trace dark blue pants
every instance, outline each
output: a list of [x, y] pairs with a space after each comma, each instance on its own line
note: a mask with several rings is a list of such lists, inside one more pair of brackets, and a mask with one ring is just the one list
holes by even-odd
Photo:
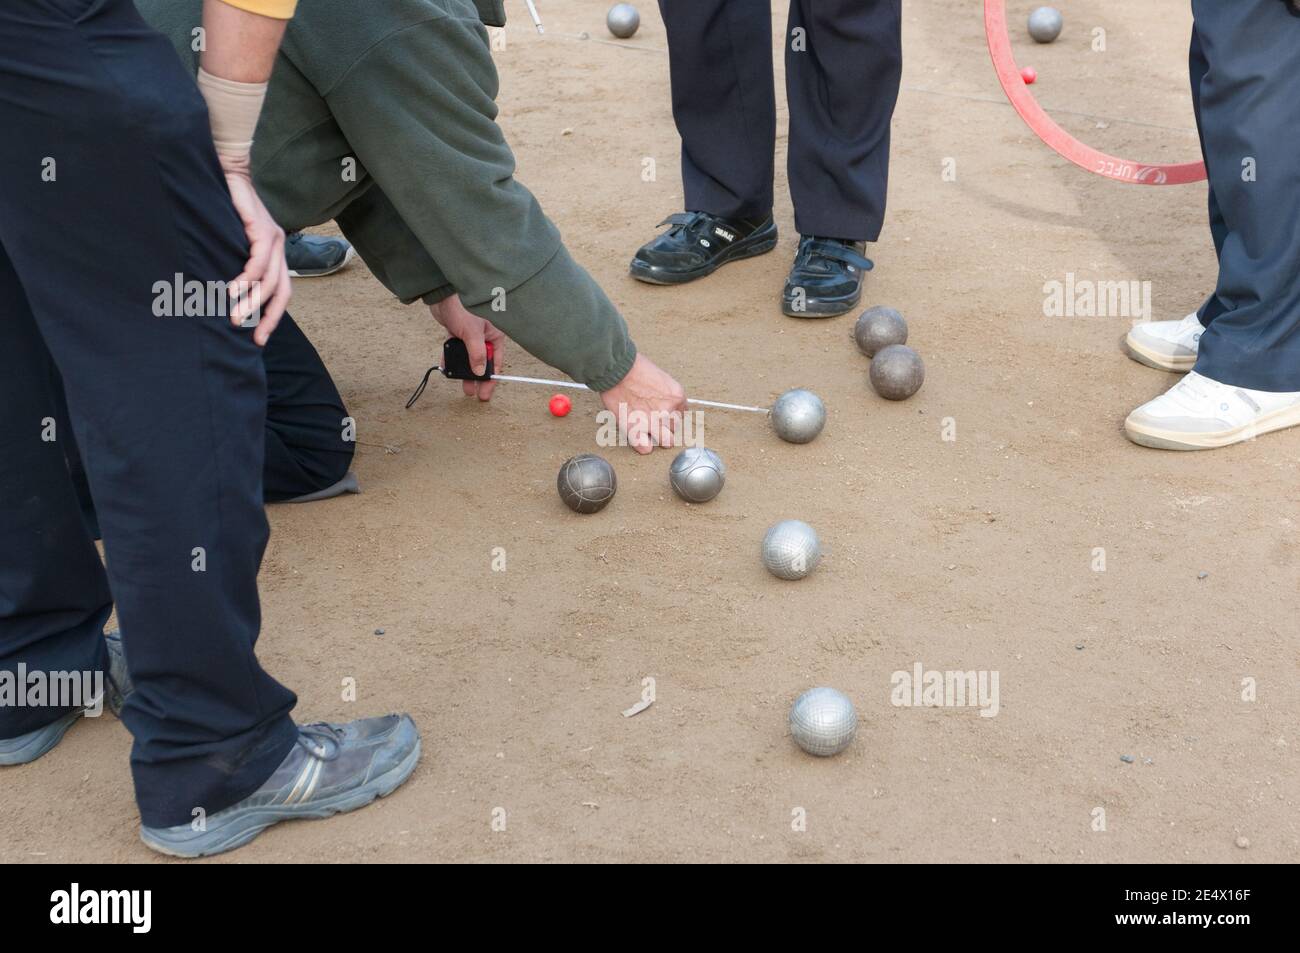
[[1193, 0], [1195, 23], [1189, 59], [1192, 92], [1209, 180], [1209, 221], [1220, 268], [1216, 288], [1198, 312], [1206, 330], [1200, 340], [1196, 371], [1220, 383], [1266, 391], [1300, 391], [1300, 19], [1283, 0]]
[[[799, 233], [872, 242], [878, 239], [885, 213], [891, 120], [901, 76], [901, 0], [791, 0], [785, 44], [786, 88], [789, 114], [788, 177]], [[659, 0], [668, 36], [673, 113], [682, 141], [682, 169], [686, 209], [735, 218], [766, 216], [772, 209], [776, 119], [771, 39], [771, 0]]]
[[[262, 353], [267, 392], [263, 478], [264, 500], [269, 503], [283, 502], [320, 491], [342, 480], [351, 466], [356, 444], [344, 425], [349, 415], [333, 380], [315, 348], [299, 326], [286, 313]], [[62, 443], [88, 528], [94, 538], [101, 538], [93, 498], [74, 437], [66, 436]], [[56, 420], [61, 428], [68, 420], [66, 404], [61, 404]], [[63, 387], [56, 374], [56, 385], [61, 398]]]
[[[255, 580], [269, 531], [261, 504], [266, 388], [261, 354], [247, 330], [233, 328], [224, 316], [157, 317], [158, 283], [227, 281], [242, 271], [247, 246], [212, 147], [204, 103], [169, 43], [142, 22], [129, 0], [5, 0], [0, 6], [0, 401], [0, 670], [94, 671], [105, 666], [102, 626], [115, 603], [136, 691], [122, 716], [134, 739], [132, 766], [142, 821], [150, 826], [189, 823], [197, 807], [210, 814], [250, 794], [268, 777], [294, 743], [293, 695], [262, 670], [253, 652], [261, 618]], [[55, 367], [61, 378], [86, 473], [98, 504], [107, 572], [83, 526], [62, 447], [45, 426], [58, 407]], [[59, 709], [0, 708], [0, 736], [13, 737], [56, 719]]]

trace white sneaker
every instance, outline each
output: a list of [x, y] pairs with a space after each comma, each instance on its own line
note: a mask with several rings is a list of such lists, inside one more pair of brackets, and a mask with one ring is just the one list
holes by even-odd
[[1165, 393], [1134, 410], [1125, 421], [1125, 431], [1130, 440], [1144, 446], [1164, 449], [1191, 450], [1216, 448], [1247, 440], [1262, 434], [1300, 424], [1300, 392], [1274, 392], [1253, 390], [1222, 384], [1192, 371]]
[[1200, 337], [1205, 329], [1194, 311], [1180, 320], [1149, 321], [1134, 325], [1127, 335], [1125, 341], [1131, 357], [1142, 364], [1159, 369], [1180, 372], [1190, 371], [1196, 362]]

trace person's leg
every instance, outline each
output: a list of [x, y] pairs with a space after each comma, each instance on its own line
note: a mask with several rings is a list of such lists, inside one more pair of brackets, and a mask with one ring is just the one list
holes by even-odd
[[1214, 317], [1201, 339], [1195, 371], [1218, 382], [1257, 391], [1300, 392], [1300, 228], [1300, 88], [1300, 20], [1279, 0], [1239, 0], [1229, 3], [1195, 1], [1193, 7], [1206, 66], [1198, 88], [1202, 130], [1209, 180], [1222, 216], [1223, 230], [1218, 240], [1220, 270], [1215, 296], [1225, 309]]
[[348, 473], [355, 449], [354, 431], [340, 394], [313, 345], [296, 323], [286, 315], [263, 351], [268, 397], [265, 442], [264, 497], [267, 502], [285, 502], [337, 487]]
[[681, 162], [686, 209], [732, 219], [765, 218], [772, 212], [775, 135], [775, 102], [771, 42], [771, 0], [659, 0], [668, 40], [673, 113], [681, 139]]
[[[266, 393], [261, 354], [247, 330], [235, 330], [223, 315], [165, 316], [175, 276], [202, 283], [227, 282], [243, 269], [247, 246], [213, 150], [203, 101], [167, 41], [146, 27], [127, 0], [8, 0], [0, 8], [0, 236], [23, 286], [40, 332], [62, 374], [68, 405], [103, 531], [108, 575], [136, 688], [122, 715], [135, 740], [131, 762], [142, 821], [147, 825], [189, 824], [197, 808], [210, 814], [245, 797], [271, 777], [299, 736], [288, 714], [296, 699], [261, 668], [253, 652], [261, 617], [255, 580], [267, 537], [261, 485]], [[79, 556], [67, 528], [54, 585], [69, 603], [94, 602], [62, 568], [64, 559], [82, 559], [89, 539], [81, 531]], [[65, 522], [76, 523], [75, 507], [67, 504]]]
[[854, 242], [878, 240], [885, 214], [891, 121], [901, 77], [901, 0], [790, 0], [789, 28], [785, 46], [786, 81], [789, 116], [788, 174], [797, 230], [801, 235], [839, 238]]
[[[313, 345], [287, 313], [262, 353], [268, 393], [263, 479], [264, 499], [267, 503], [302, 501], [359, 491], [354, 480], [347, 479], [355, 447], [350, 419], [334, 383]], [[89, 484], [68, 416], [61, 377], [51, 368], [57, 408], [53, 415], [61, 434], [68, 467], [88, 531], [98, 540], [100, 534]]]
[[1300, 423], [1300, 233], [1294, 225], [1300, 218], [1300, 72], [1300, 18], [1280, 0], [1235, 0], [1231, 3], [1192, 0], [1199, 48], [1204, 60], [1197, 90], [1203, 147], [1209, 180], [1222, 221], [1218, 244], [1219, 274], [1214, 296], [1223, 309], [1201, 333], [1195, 364], [1190, 373], [1165, 393], [1134, 410], [1125, 421], [1125, 435], [1138, 444], [1165, 449], [1192, 450], [1222, 447]]
[[[101, 560], [82, 522], [78, 503], [64, 459], [64, 446], [72, 435], [59, 421], [60, 394], [50, 358], [9, 257], [0, 244], [0, 403], [5, 411], [0, 416], [0, 674], [17, 681], [21, 664], [29, 673], [104, 672], [107, 662], [103, 628], [113, 606]], [[13, 739], [56, 722], [73, 710], [67, 705], [17, 705], [18, 699], [0, 692], [0, 740]]]
[[[1194, 111], [1203, 158], [1205, 160], [1205, 145], [1201, 111], [1201, 85], [1208, 68], [1197, 27], [1194, 23], [1189, 50], [1189, 73]], [[1222, 212], [1217, 201], [1212, 181], [1207, 181], [1209, 227], [1217, 258], [1221, 255], [1223, 244], [1227, 229]], [[1207, 326], [1224, 311], [1225, 306], [1212, 291], [1196, 312], [1201, 324]]]

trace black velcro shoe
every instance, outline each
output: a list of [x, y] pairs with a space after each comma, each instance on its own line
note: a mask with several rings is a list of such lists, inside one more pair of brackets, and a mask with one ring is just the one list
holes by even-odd
[[864, 274], [874, 267], [872, 261], [864, 257], [865, 243], [811, 236], [801, 236], [799, 247], [782, 295], [783, 314], [794, 317], [828, 317], [845, 313], [858, 306]]
[[775, 247], [777, 240], [777, 226], [770, 215], [761, 220], [728, 219], [702, 212], [682, 212], [668, 216], [659, 225], [671, 225], [670, 229], [639, 249], [631, 262], [630, 273], [635, 279], [654, 284], [676, 284], [688, 282], [708, 275], [727, 262], [752, 257], [769, 251]]

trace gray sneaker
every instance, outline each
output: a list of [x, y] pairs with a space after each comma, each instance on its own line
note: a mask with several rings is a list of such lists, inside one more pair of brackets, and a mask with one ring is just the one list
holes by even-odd
[[[0, 740], [0, 766], [24, 764], [34, 761], [56, 746], [76, 721], [83, 716], [86, 708], [79, 708], [66, 714], [54, 722], [41, 728], [14, 738]], [[126, 697], [134, 690], [128, 673], [119, 631], [106, 634], [110, 666], [105, 691], [105, 701], [112, 712], [119, 717]]]
[[291, 232], [286, 235], [285, 254], [291, 277], [299, 278], [320, 277], [332, 274], [344, 268], [353, 258], [354, 250], [350, 243], [341, 238], [306, 234], [302, 232]]
[[422, 750], [418, 731], [410, 716], [403, 714], [356, 720], [343, 724], [320, 723], [300, 726], [298, 742], [266, 782], [249, 797], [206, 818], [202, 831], [188, 823], [166, 828], [141, 826], [141, 838], [148, 847], [167, 855], [191, 858], [216, 854], [242, 846], [273, 825], [285, 820], [325, 818], [337, 813], [355, 810], [391, 793], [411, 776]]

